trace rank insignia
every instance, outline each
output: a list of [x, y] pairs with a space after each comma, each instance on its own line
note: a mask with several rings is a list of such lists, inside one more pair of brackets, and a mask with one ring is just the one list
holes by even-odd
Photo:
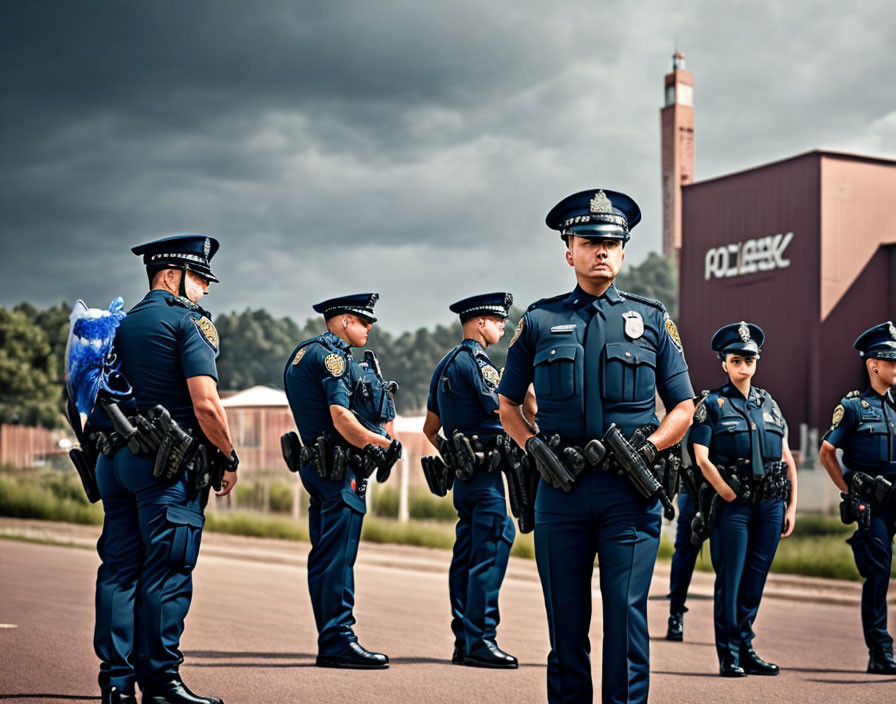
[[510, 347], [518, 340], [524, 329], [525, 323], [525, 318], [521, 318], [518, 323], [513, 336], [509, 344]]
[[345, 360], [341, 355], [334, 353], [329, 353], [324, 359], [324, 365], [327, 371], [334, 377], [340, 377], [345, 371], [346, 367]]
[[845, 410], [844, 406], [842, 404], [838, 404], [834, 410], [832, 419], [832, 423], [831, 427], [836, 428], [839, 424], [844, 416]]
[[219, 337], [213, 322], [204, 316], [193, 320], [202, 337], [216, 352], [218, 349]]
[[497, 386], [500, 379], [500, 376], [498, 372], [494, 367], [490, 365], [486, 365], [481, 369], [483, 377], [487, 383], [493, 386]]
[[675, 323], [670, 318], [666, 318], [664, 325], [669, 336], [678, 350], [683, 352], [683, 346]]
[[870, 404], [867, 401], [863, 400], [862, 399], [861, 404], [863, 407], [864, 408], [870, 408]]
[[642, 336], [644, 332], [644, 322], [641, 314], [636, 311], [629, 311], [622, 314], [624, 321], [624, 332], [627, 337], [631, 339], [636, 339]]
[[298, 350], [294, 357], [292, 361], [292, 366], [297, 366], [305, 355], [308, 349], [308, 346], [304, 346]]

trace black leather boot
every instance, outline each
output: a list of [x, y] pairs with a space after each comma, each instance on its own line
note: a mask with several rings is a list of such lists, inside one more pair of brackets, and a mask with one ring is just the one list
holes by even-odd
[[224, 704], [221, 699], [214, 697], [205, 697], [197, 695], [190, 690], [179, 677], [164, 683], [149, 683], [143, 693], [143, 704]]
[[102, 704], [137, 704], [137, 700], [134, 692], [122, 692], [116, 687], [113, 686], [108, 689], [103, 691], [101, 697]]
[[867, 673], [873, 674], [896, 675], [896, 661], [891, 650], [876, 649], [869, 651], [869, 661]]
[[456, 645], [453, 652], [451, 660], [451, 664], [459, 665], [463, 664], [463, 662], [465, 655], [465, 651], [464, 646], [460, 645]]
[[484, 641], [484, 647], [478, 650], [474, 653], [466, 654], [462, 664], [466, 666], [475, 667], [507, 669], [514, 669], [518, 667], [518, 662], [517, 658], [501, 650], [494, 641]]
[[720, 677], [734, 678], [747, 677], [747, 672], [742, 667], [734, 663], [733, 659], [731, 656], [724, 658], [720, 664]]
[[666, 640], [678, 642], [683, 641], [683, 613], [679, 612], [672, 612], [669, 617], [666, 637]]
[[775, 676], [779, 674], [780, 670], [779, 666], [775, 664], [766, 662], [758, 656], [752, 646], [745, 646], [740, 649], [739, 660], [740, 665], [747, 674], [770, 676]]
[[342, 653], [335, 655], [318, 655], [316, 663], [319, 667], [350, 669], [383, 669], [388, 668], [389, 659], [387, 655], [367, 650], [357, 642], [350, 642]]

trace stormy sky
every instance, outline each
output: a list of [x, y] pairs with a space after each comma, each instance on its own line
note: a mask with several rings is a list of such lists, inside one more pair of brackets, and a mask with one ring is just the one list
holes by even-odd
[[529, 0], [453, 0], [449, 3], [402, 0], [261, 1], [229, 0], [29, 2], [0, 3], [0, 274], [0, 306], [28, 300], [40, 306], [80, 297], [97, 307], [122, 294], [130, 307], [146, 288], [142, 267], [128, 248], [166, 234], [199, 232], [223, 242], [213, 267], [222, 281], [202, 303], [216, 313], [260, 307], [304, 321], [313, 302], [341, 293], [377, 290], [381, 323], [392, 332], [452, 320], [447, 304], [470, 293], [510, 289], [521, 304], [571, 288], [559, 236], [544, 226], [545, 213], [564, 195], [594, 186], [621, 190], [636, 198], [645, 214], [627, 250], [629, 264], [660, 248], [659, 112], [676, 41], [695, 77], [697, 177], [704, 179], [821, 147], [896, 157], [896, 11], [891, 0], [844, 3], [767, 0], [744, 2], [549, 2]]

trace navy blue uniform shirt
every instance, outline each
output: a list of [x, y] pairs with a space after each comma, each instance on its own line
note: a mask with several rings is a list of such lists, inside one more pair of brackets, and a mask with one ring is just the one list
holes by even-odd
[[337, 336], [330, 332], [326, 332], [321, 335], [301, 343], [290, 357], [284, 372], [284, 384], [287, 397], [301, 438], [307, 444], [322, 434], [337, 435], [330, 413], [330, 405], [350, 408], [350, 392], [353, 380], [354, 361], [351, 355], [350, 347]]
[[896, 475], [896, 409], [892, 390], [881, 396], [869, 385], [862, 393], [853, 392], [844, 397], [835, 409], [831, 427], [824, 437], [831, 445], [844, 451], [843, 461], [848, 471], [861, 471], [875, 475], [879, 474]]
[[[628, 436], [639, 426], [657, 422], [655, 411], [655, 390], [668, 410], [694, 396], [677, 330], [660, 302], [621, 292], [612, 285], [598, 299], [577, 287], [570, 293], [539, 301], [531, 305], [521, 321], [510, 347], [498, 392], [516, 403], [522, 403], [529, 385], [533, 383], [538, 405], [536, 420], [541, 431], [547, 434], [557, 433], [567, 442], [577, 444], [602, 434], [613, 422]], [[588, 327], [593, 315], [598, 317], [594, 326]], [[595, 332], [589, 341], [586, 330]]]
[[450, 438], [456, 429], [468, 436], [475, 434], [484, 442], [503, 432], [497, 412], [499, 406], [497, 396], [498, 374], [481, 344], [473, 339], [465, 339], [438, 363], [431, 381], [427, 408], [439, 417], [446, 436]]
[[699, 444], [709, 448], [709, 459], [714, 464], [728, 467], [736, 465], [751, 467], [754, 477], [763, 474], [765, 464], [772, 461], [782, 461], [783, 443], [787, 433], [786, 422], [777, 404], [767, 391], [751, 386], [748, 400], [733, 384], [728, 383], [708, 395], [704, 405], [695, 417], [689, 436], [689, 444]]
[[132, 387], [137, 406], [143, 410], [158, 404], [164, 406], [178, 423], [187, 428], [198, 427], [186, 380], [198, 376], [209, 376], [217, 381], [216, 359], [218, 354], [218, 335], [212, 323], [196, 305], [167, 291], [157, 289], [151, 291], [126, 315], [117, 331], [114, 346], [121, 363], [120, 370]]

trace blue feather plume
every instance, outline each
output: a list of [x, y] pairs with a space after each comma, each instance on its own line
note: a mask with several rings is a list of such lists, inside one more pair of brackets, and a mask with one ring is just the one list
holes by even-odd
[[70, 398], [75, 404], [79, 412], [88, 415], [92, 412], [100, 386], [114, 369], [115, 361], [112, 349], [116, 331], [121, 321], [126, 315], [123, 309], [124, 303], [122, 297], [116, 297], [106, 309], [88, 308], [81, 299], [76, 303], [70, 316], [70, 333], [66, 351], [66, 371], [65, 378]]

